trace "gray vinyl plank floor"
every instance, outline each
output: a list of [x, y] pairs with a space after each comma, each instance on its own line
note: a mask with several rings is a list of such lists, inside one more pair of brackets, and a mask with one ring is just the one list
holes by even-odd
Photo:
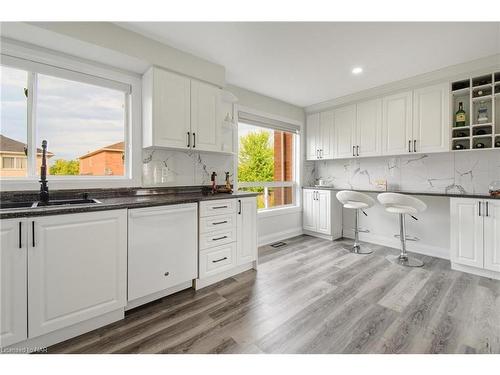
[[259, 249], [259, 271], [248, 271], [198, 291], [186, 290], [127, 312], [124, 320], [120, 321], [50, 347], [47, 353], [248, 353], [252, 354], [273, 353], [500, 353], [500, 281], [480, 277], [451, 270], [449, 261], [415, 254], [427, 264], [422, 268], [409, 269], [387, 262], [387, 256], [397, 254], [398, 250], [367, 243], [375, 252], [369, 255], [356, 255], [347, 251], [351, 240], [344, 239], [332, 242], [308, 236], [298, 236], [285, 241], [288, 245], [278, 248], [264, 246]]

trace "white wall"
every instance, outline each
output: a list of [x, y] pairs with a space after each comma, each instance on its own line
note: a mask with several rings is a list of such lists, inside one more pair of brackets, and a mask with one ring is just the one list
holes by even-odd
[[[406, 220], [407, 228], [406, 233], [412, 236], [417, 236], [420, 240], [417, 242], [407, 241], [407, 250], [440, 258], [449, 259], [450, 239], [450, 219], [449, 198], [445, 197], [438, 197], [415, 195], [415, 197], [424, 201], [427, 205], [427, 210], [417, 215], [418, 222], [408, 216]], [[370, 233], [360, 233], [360, 240], [368, 242], [396, 248], [400, 247], [399, 239], [394, 237], [395, 234], [399, 234], [399, 223], [398, 215], [387, 213], [381, 205], [377, 204], [373, 207], [366, 210], [367, 216], [360, 214], [359, 218], [361, 228], [370, 230]], [[349, 209], [343, 208], [343, 233], [345, 237], [353, 238], [354, 236], [352, 229], [354, 222], [354, 211]], [[372, 198], [376, 200], [377, 193], [368, 193]]]

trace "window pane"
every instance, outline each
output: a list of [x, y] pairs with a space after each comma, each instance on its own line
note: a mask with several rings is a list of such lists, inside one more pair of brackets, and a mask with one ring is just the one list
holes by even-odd
[[[26, 156], [27, 138], [27, 98], [25, 92], [28, 86], [28, 72], [3, 66], [0, 66], [0, 138], [0, 155], [2, 158], [2, 163], [0, 171], [0, 177], [25, 177], [27, 174], [26, 164], [23, 168], [15, 168], [14, 162], [14, 158], [18, 156]], [[11, 170], [5, 170], [6, 167]]]
[[258, 193], [257, 199], [257, 203], [258, 209], [264, 209], [273, 208], [286, 205], [290, 205], [294, 203], [293, 191], [294, 187], [275, 187], [271, 188], [257, 187], [245, 188], [240, 188], [241, 191], [254, 192]]
[[243, 123], [239, 123], [238, 127], [239, 143], [239, 156], [238, 177], [239, 181], [246, 182], [290, 181], [293, 181], [294, 165], [294, 134], [251, 125]]
[[3, 157], [2, 159], [2, 163], [3, 169], [14, 169], [14, 158], [12, 157]]
[[48, 174], [53, 175], [117, 176], [124, 176], [125, 146], [125, 104], [126, 96], [123, 92], [97, 86], [39, 74], [38, 78], [37, 105], [37, 144], [39, 148], [43, 139], [48, 141]]

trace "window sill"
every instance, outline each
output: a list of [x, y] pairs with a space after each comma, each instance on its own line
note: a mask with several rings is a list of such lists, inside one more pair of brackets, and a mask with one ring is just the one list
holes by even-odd
[[302, 208], [300, 206], [294, 205], [293, 206], [281, 207], [277, 208], [260, 210], [256, 213], [259, 218], [264, 218], [276, 216], [288, 215], [294, 213], [302, 212]]

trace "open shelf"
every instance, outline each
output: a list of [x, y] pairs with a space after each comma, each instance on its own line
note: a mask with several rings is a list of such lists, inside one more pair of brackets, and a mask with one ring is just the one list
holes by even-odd
[[[451, 85], [452, 115], [451, 132], [450, 136], [451, 140], [451, 150], [456, 151], [465, 151], [486, 150], [494, 148], [500, 148], [500, 142], [498, 147], [494, 144], [500, 141], [500, 72], [490, 73], [453, 82]], [[455, 127], [456, 113], [459, 107], [460, 102], [465, 112], [465, 126]], [[481, 147], [477, 148], [479, 144]]]

